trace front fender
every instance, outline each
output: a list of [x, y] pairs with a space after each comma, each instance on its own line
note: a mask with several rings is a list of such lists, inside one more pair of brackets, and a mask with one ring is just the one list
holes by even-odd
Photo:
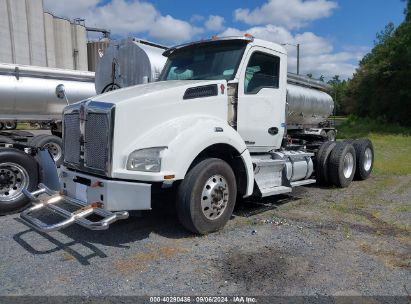
[[[164, 181], [164, 175], [175, 175], [175, 180], [180, 180], [184, 178], [189, 168], [193, 161], [202, 151], [211, 146], [217, 144], [227, 144], [234, 148], [241, 156], [247, 172], [247, 195], [251, 195], [254, 182], [254, 176], [252, 163], [250, 155], [244, 142], [240, 135], [224, 121], [210, 116], [184, 116], [166, 122], [145, 133], [130, 144], [124, 152], [123, 163], [122, 168], [119, 168], [113, 172], [113, 177], [119, 178], [136, 179], [150, 181]], [[126, 170], [126, 166], [128, 155], [135, 150], [161, 146], [165, 146], [168, 148], [163, 157], [162, 162], [162, 171], [159, 173], [151, 173], [131, 171]]]

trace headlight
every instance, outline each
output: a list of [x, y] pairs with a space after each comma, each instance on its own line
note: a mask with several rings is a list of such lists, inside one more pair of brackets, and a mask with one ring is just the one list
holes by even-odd
[[161, 161], [163, 154], [167, 147], [157, 147], [155, 148], [150, 148], [138, 150], [134, 151], [129, 155], [127, 163], [127, 169], [132, 171], [155, 172], [161, 172]]

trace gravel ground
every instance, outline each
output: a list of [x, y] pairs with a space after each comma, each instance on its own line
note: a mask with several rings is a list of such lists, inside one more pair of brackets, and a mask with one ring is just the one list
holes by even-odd
[[262, 200], [257, 199], [244, 202], [237, 210], [224, 230], [207, 236], [199, 237], [188, 234], [180, 226], [175, 218], [154, 211], [116, 223], [107, 231], [89, 231], [78, 226], [73, 226], [58, 232], [47, 234], [35, 232], [20, 221], [17, 215], [0, 217], [1, 232], [0, 237], [0, 295], [199, 295], [244, 295], [390, 295], [407, 296], [411, 291], [411, 246], [410, 229], [411, 176], [394, 177], [394, 182], [381, 177], [374, 177], [364, 182], [356, 182], [346, 189], [322, 189], [314, 187], [298, 187], [291, 195]]

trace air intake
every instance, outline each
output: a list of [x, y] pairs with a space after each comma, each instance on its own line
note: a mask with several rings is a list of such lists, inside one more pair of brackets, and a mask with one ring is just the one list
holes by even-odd
[[209, 85], [205, 86], [201, 86], [187, 89], [183, 97], [184, 100], [189, 99], [201, 98], [206, 97], [217, 96], [218, 94], [218, 89], [217, 85]]

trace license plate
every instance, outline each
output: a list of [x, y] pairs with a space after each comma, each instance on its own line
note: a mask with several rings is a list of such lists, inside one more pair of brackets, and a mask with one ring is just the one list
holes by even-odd
[[87, 202], [87, 191], [88, 187], [87, 186], [82, 184], [76, 183], [76, 189], [75, 198], [83, 202]]

